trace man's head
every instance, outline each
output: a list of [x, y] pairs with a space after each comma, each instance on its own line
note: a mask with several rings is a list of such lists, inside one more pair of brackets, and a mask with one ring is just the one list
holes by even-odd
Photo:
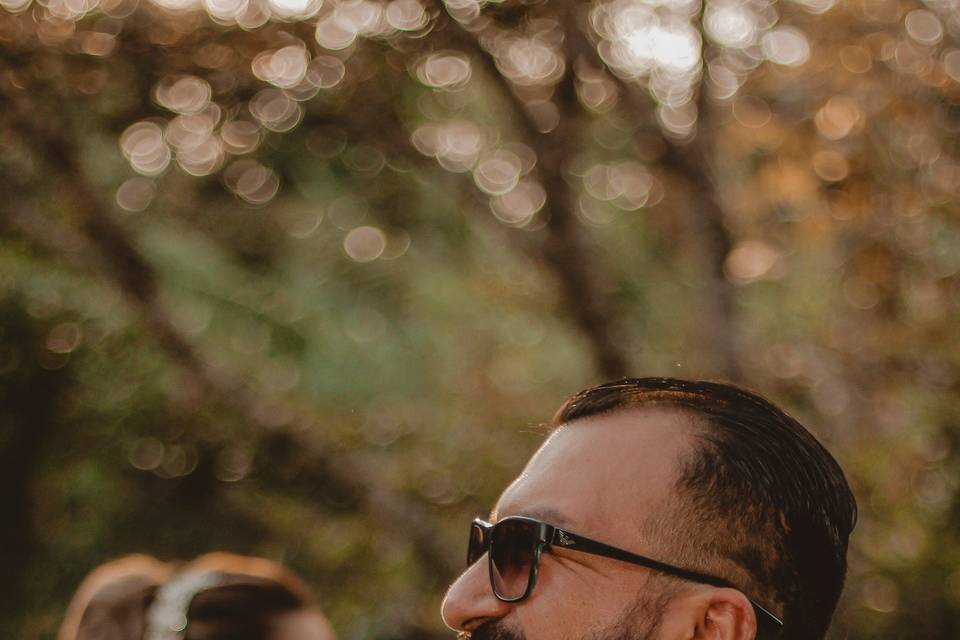
[[721, 578], [736, 588], [682, 579], [621, 561], [548, 545], [540, 560], [536, 588], [522, 601], [510, 604], [493, 596], [485, 558], [471, 566], [450, 589], [443, 610], [445, 622], [457, 630], [473, 632], [475, 638], [569, 639], [704, 638], [730, 640], [754, 637], [758, 620], [751, 599], [785, 620], [782, 638], [811, 640], [823, 638], [843, 585], [847, 540], [856, 518], [856, 505], [837, 462], [799, 423], [754, 394], [724, 384], [651, 378], [624, 380], [588, 389], [571, 397], [554, 417], [555, 430], [496, 504], [493, 520], [523, 514], [622, 549], [676, 566]]

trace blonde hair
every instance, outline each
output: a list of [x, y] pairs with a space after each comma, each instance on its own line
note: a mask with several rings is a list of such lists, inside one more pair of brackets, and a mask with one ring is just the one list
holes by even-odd
[[158, 586], [170, 578], [175, 572], [174, 565], [162, 562], [150, 556], [135, 554], [107, 562], [94, 569], [82, 582], [68, 606], [56, 640], [75, 640], [80, 637], [81, 624], [90, 627], [100, 627], [103, 640], [120, 640], [129, 636], [134, 628], [143, 628], [146, 611], [139, 597], [153, 594]]
[[[205, 639], [232, 639], [243, 633], [246, 637], [267, 640], [334, 640], [335, 636], [303, 580], [279, 564], [267, 559], [214, 551], [187, 563], [166, 563], [145, 555], [133, 555], [108, 562], [94, 569], [82, 582], [68, 608], [57, 640], [140, 640], [144, 638], [187, 638], [193, 622], [203, 626]], [[181, 623], [170, 625], [171, 616]]]

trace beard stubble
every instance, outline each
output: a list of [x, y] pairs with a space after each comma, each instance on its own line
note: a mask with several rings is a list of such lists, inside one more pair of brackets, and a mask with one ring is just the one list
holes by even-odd
[[[660, 628], [669, 596], [663, 596], [650, 600], [640, 599], [626, 609], [619, 619], [602, 631], [579, 638], [571, 638], [567, 640], [655, 640]], [[458, 640], [527, 640], [522, 633], [508, 628], [502, 621], [493, 621], [481, 625], [471, 632], [462, 632], [457, 634]]]

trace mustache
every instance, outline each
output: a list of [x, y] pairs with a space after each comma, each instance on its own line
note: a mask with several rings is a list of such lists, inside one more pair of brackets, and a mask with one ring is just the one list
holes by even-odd
[[498, 622], [488, 622], [479, 626], [471, 632], [459, 632], [457, 635], [457, 640], [525, 640], [524, 636], [507, 629], [503, 625]]

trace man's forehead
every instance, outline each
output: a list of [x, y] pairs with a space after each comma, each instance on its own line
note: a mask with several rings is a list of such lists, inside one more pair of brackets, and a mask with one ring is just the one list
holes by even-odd
[[659, 504], [672, 492], [679, 455], [690, 446], [691, 416], [668, 408], [641, 408], [582, 419], [554, 431], [532, 458], [517, 479], [505, 490], [492, 513], [492, 519], [514, 515], [527, 515], [561, 526], [581, 529], [592, 524], [598, 527], [613, 518], [635, 527], [644, 516], [644, 510]]

